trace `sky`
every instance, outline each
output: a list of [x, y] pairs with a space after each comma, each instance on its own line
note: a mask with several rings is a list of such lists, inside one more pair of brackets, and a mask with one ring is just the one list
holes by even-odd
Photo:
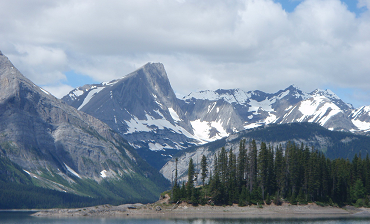
[[193, 0], [134, 0], [130, 1], [112, 0], [108, 1], [90, 0], [61, 0], [57, 1], [43, 0], [14, 0], [10, 1], [0, 0], [0, 49], [25, 76], [54, 95], [60, 98], [76, 87], [120, 78], [135, 70], [148, 62], [163, 62], [173, 88], [178, 95], [186, 95], [194, 91], [239, 88], [245, 90], [259, 90], [271, 93], [284, 89], [293, 84], [308, 93], [318, 88], [332, 90], [347, 103], [351, 103], [356, 107], [370, 104], [370, 0]]

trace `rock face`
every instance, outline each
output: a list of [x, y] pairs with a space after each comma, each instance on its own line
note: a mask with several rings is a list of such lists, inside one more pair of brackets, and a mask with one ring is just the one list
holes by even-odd
[[[126, 183], [126, 193], [124, 189], [117, 197], [126, 198], [141, 198], [140, 194], [155, 199], [158, 193], [165, 189], [167, 182], [160, 178], [160, 174], [149, 166], [139, 157], [134, 149], [122, 137], [101, 121], [68, 105], [34, 84], [20, 73], [4, 55], [0, 54], [0, 156], [9, 158], [13, 162], [19, 165], [33, 177], [41, 176], [38, 181], [45, 182], [40, 179], [53, 180], [53, 186], [59, 186], [63, 189], [74, 189], [73, 193], [94, 196], [104, 196], [108, 194], [115, 195], [110, 190], [98, 184], [108, 182], [117, 183], [130, 179], [141, 187], [137, 188]], [[98, 192], [92, 193], [81, 191], [81, 186], [89, 185], [89, 183], [100, 189], [102, 194]], [[129, 188], [134, 189], [131, 193]]]
[[172, 89], [163, 65], [159, 63], [149, 63], [121, 79], [96, 85], [87, 85], [77, 88], [62, 99], [70, 105], [99, 119], [106, 123], [112, 128], [123, 135], [136, 148], [148, 147], [152, 150], [163, 150], [164, 148], [179, 149], [185, 148], [189, 145], [200, 143], [199, 141], [193, 138], [193, 130], [189, 121], [179, 106], [178, 101]]

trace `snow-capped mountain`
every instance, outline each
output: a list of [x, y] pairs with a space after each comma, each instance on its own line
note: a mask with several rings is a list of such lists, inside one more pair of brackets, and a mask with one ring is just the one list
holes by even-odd
[[239, 89], [221, 89], [214, 91], [209, 90], [196, 92], [179, 99], [175, 95], [163, 65], [159, 63], [149, 63], [120, 79], [93, 85], [87, 85], [75, 89], [62, 99], [68, 104], [101, 120], [126, 138], [134, 148], [141, 149], [146, 148], [164, 155], [166, 151], [175, 149], [177, 150], [217, 140], [243, 130], [270, 124], [280, 124], [298, 122], [313, 122], [331, 130], [338, 130], [364, 133], [370, 130], [370, 107], [364, 107], [356, 109], [350, 104], [344, 102], [330, 90], [316, 90], [310, 93], [306, 93], [293, 85], [274, 93], [267, 93], [260, 91], [246, 91]]
[[231, 105], [243, 124], [244, 129], [248, 129], [263, 125], [274, 123], [282, 124], [296, 122], [312, 122], [317, 123], [331, 130], [358, 131], [363, 131], [363, 128], [357, 127], [352, 121], [349, 115], [354, 109], [351, 105], [344, 102], [330, 90], [316, 90], [310, 93], [305, 93], [295, 86], [291, 86], [274, 94], [266, 93], [259, 91], [245, 91], [238, 89], [229, 90], [201, 91], [196, 93], [192, 93], [182, 99], [189, 104], [197, 104], [210, 99], [212, 102], [221, 101], [225, 102]]
[[355, 127], [355, 129], [351, 129], [351, 131], [358, 131], [369, 132], [370, 130], [370, 106], [363, 106], [355, 110], [352, 110], [351, 114], [348, 116], [352, 119], [351, 120]]
[[143, 148], [147, 147], [154, 151], [168, 149], [181, 149], [204, 142], [201, 139], [194, 137], [193, 127], [181, 108], [169, 81], [163, 65], [159, 63], [149, 63], [130, 74], [120, 79], [110, 82], [93, 85], [87, 85], [77, 88], [62, 99], [70, 105], [99, 119], [106, 123], [120, 134], [124, 135], [131, 145], [137, 148]]

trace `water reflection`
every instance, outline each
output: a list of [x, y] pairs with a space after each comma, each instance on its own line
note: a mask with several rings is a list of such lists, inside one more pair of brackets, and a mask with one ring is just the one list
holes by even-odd
[[3, 224], [44, 224], [48, 223], [53, 224], [252, 224], [256, 223], [279, 224], [293, 224], [291, 223], [301, 224], [366, 224], [370, 223], [370, 219], [358, 218], [322, 219], [252, 219], [184, 219], [139, 219], [117, 218], [49, 218], [31, 217], [29, 212], [0, 212], [0, 223]]

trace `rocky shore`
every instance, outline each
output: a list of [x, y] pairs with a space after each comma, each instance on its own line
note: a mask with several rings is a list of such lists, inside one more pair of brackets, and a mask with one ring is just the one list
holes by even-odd
[[156, 203], [152, 204], [127, 204], [118, 206], [104, 205], [74, 209], [50, 209], [38, 212], [32, 215], [38, 217], [112, 217], [143, 218], [331, 218], [354, 217], [366, 217], [370, 218], [370, 209], [366, 208], [357, 208], [350, 206], [342, 208], [328, 206], [322, 207], [315, 204], [301, 205], [296, 205], [284, 204], [280, 206], [272, 205], [240, 207], [236, 205], [230, 206], [212, 206], [208, 205], [202, 206], [194, 206], [184, 203], [176, 205], [165, 203]]

